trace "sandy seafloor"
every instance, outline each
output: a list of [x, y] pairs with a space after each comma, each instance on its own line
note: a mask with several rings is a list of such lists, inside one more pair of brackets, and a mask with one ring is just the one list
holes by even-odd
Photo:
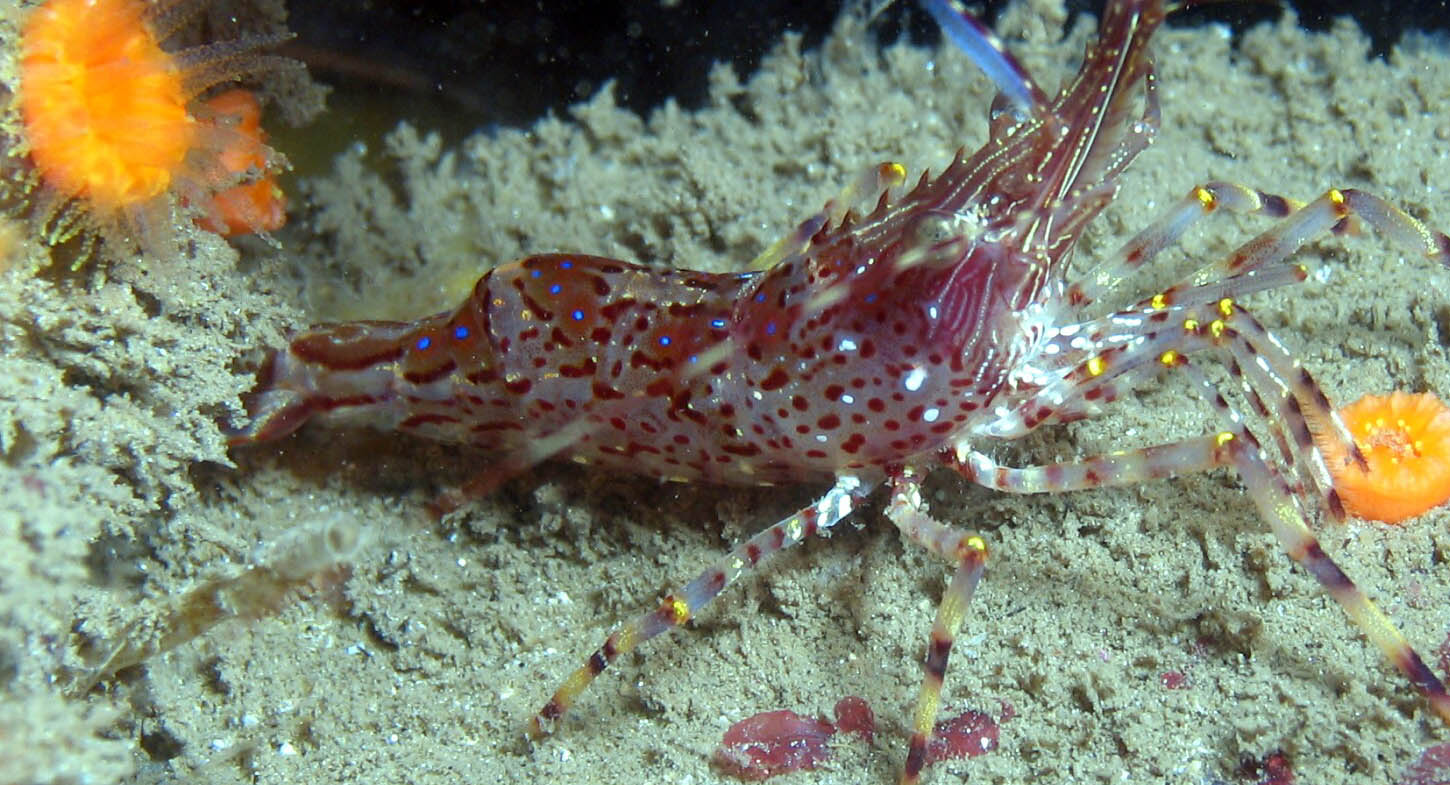
[[[869, 164], [887, 159], [940, 170], [957, 146], [981, 143], [990, 88], [959, 52], [873, 44], [849, 19], [816, 51], [785, 40], [749, 81], [716, 71], [710, 107], [691, 113], [669, 106], [643, 119], [615, 107], [610, 93], [527, 129], [480, 134], [452, 150], [403, 125], [383, 148], [343, 156], [330, 174], [305, 182], [281, 252], [196, 234], [186, 259], [156, 262], [103, 258], [76, 271], [52, 265], [24, 222], [8, 222], [0, 300], [0, 782], [729, 783], [708, 761], [728, 724], [761, 710], [825, 713], [848, 693], [868, 699], [880, 725], [872, 745], [846, 739], [824, 769], [781, 777], [779, 783], [890, 783], [901, 763], [924, 643], [947, 569], [901, 540], [874, 505], [833, 536], [786, 554], [724, 596], [687, 631], [622, 660], [583, 697], [556, 737], [532, 747], [521, 741], [525, 720], [615, 625], [693, 575], [716, 554], [810, 499], [815, 488], [736, 490], [656, 483], [548, 464], [440, 525], [426, 519], [424, 502], [470, 475], [478, 457], [386, 435], [308, 430], [287, 442], [226, 453], [215, 418], [236, 416], [260, 350], [309, 320], [414, 316], [450, 304], [483, 269], [529, 252], [563, 249], [708, 270], [737, 270]], [[1015, 708], [995, 752], [929, 769], [929, 781], [986, 783], [1240, 782], [1239, 760], [1282, 749], [1305, 784], [1394, 783], [1422, 751], [1450, 734], [1309, 576], [1290, 566], [1234, 477], [1222, 473], [1113, 490], [1012, 499], [942, 475], [932, 483], [935, 514], [986, 536], [995, 552], [951, 664], [947, 710]], [[1198, 182], [1223, 178], [1306, 199], [1331, 186], [1365, 187], [1444, 229], [1450, 218], [1450, 50], [1420, 40], [1376, 61], [1352, 24], [1308, 35], [1290, 19], [1249, 31], [1236, 51], [1219, 27], [1163, 31], [1156, 40], [1164, 129], [1078, 250], [1081, 262], [1099, 257]], [[1450, 394], [1450, 274], [1371, 235], [1315, 243], [1303, 257], [1323, 264], [1307, 284], [1247, 301], [1313, 373], [1337, 404], [1394, 388]], [[157, 642], [189, 590], [241, 574], [258, 545], [319, 525], [364, 536], [344, 581], [318, 582], [256, 621], [236, 619], [82, 690], [108, 652]], [[1324, 545], [1431, 661], [1450, 629], [1447, 513], [1438, 510], [1399, 529], [1361, 522], [1319, 528]], [[1128, 394], [1105, 416], [1002, 447], [999, 457], [1022, 464], [1160, 442], [1217, 427], [1185, 382], [1171, 378]], [[1007, 13], [1003, 33], [1047, 86], [1078, 62], [1087, 22], [1058, 42], [1063, 14], [1048, 3]], [[1266, 222], [1223, 217], [1208, 221], [1180, 245], [1194, 260], [1224, 253]], [[14, 12], [0, 31], [5, 79], [13, 79]], [[1185, 672], [1186, 689], [1164, 689], [1161, 674]]]

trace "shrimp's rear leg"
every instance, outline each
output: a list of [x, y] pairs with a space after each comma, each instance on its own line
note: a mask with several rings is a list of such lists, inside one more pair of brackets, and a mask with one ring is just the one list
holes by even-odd
[[551, 734], [562, 716], [576, 699], [611, 662], [652, 638], [681, 626], [737, 579], [773, 554], [835, 525], [856, 509], [874, 487], [855, 478], [843, 476], [819, 500], [771, 526], [733, 549], [679, 590], [667, 595], [656, 610], [643, 614], [614, 631], [592, 655], [559, 686], [551, 698], [530, 721], [527, 733], [535, 739]]

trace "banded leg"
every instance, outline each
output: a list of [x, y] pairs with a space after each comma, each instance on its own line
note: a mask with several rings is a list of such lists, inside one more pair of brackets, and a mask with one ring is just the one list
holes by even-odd
[[1288, 258], [1306, 243], [1327, 232], [1337, 231], [1355, 216], [1363, 220], [1404, 250], [1415, 252], [1450, 268], [1450, 237], [1429, 228], [1379, 197], [1354, 189], [1330, 189], [1325, 194], [1243, 245], [1232, 254], [1200, 269], [1189, 280], [1194, 283], [1204, 283], [1270, 265]]
[[[1121, 362], [1143, 364], [1144, 355], [1153, 355], [1161, 366], [1174, 367], [1183, 355], [1208, 348], [1216, 349], [1222, 356], [1231, 377], [1238, 380], [1243, 395], [1275, 441], [1287, 475], [1293, 479], [1296, 495], [1309, 508], [1320, 507], [1334, 520], [1343, 522], [1345, 515], [1320, 447], [1331, 439], [1347, 446], [1348, 457], [1364, 467], [1364, 457], [1318, 384], [1285, 347], [1246, 310], [1229, 298], [1223, 298], [1201, 317], [1195, 309], [1183, 312], [1181, 344], [1161, 351], [1165, 332], [1171, 345], [1173, 333], [1165, 331], [1150, 334], [1141, 346], [1126, 345], [1122, 352], [1137, 355], [1136, 359], [1118, 357], [1106, 353], [1095, 358], [1098, 369]], [[1089, 394], [1093, 388], [1089, 382], [1081, 394]], [[1061, 413], [1053, 413], [1048, 419], [1061, 419]]]
[[1233, 436], [1223, 432], [1195, 437], [1176, 442], [1098, 455], [1075, 461], [1024, 467], [1005, 467], [982, 453], [960, 444], [949, 460], [951, 467], [971, 482], [993, 490], [1018, 494], [1061, 492], [1139, 484], [1148, 481], [1205, 472], [1231, 464], [1224, 446]]
[[1323, 550], [1309, 528], [1303, 491], [1297, 492], [1269, 460], [1266, 452], [1209, 378], [1179, 356], [1174, 365], [1187, 373], [1228, 426], [1224, 431], [1179, 442], [1055, 464], [1015, 468], [1001, 466], [984, 455], [961, 445], [948, 462], [971, 481], [996, 490], [1015, 493], [1044, 493], [1123, 485], [1231, 466], [1238, 471], [1253, 501], [1291, 559], [1316, 578], [1361, 630], [1428, 701], [1437, 715], [1450, 724], [1450, 698], [1441, 682], [1394, 625]]
[[[1184, 355], [1213, 348], [1224, 356], [1230, 374], [1241, 383], [1244, 395], [1278, 444], [1284, 462], [1306, 502], [1312, 493], [1335, 521], [1345, 516], [1318, 445], [1331, 438], [1346, 446], [1351, 459], [1363, 464], [1363, 458], [1320, 387], [1285, 347], [1247, 311], [1227, 297], [1205, 310], [1175, 306], [1146, 318], [1121, 313], [1098, 321], [1099, 328], [1120, 330], [1110, 335], [1069, 331], [1061, 339], [1080, 337], [1085, 347], [1107, 347], [1082, 358], [1075, 367], [1060, 369], [1057, 378], [1015, 406], [1010, 416], [999, 417], [990, 435], [1009, 438], [1046, 423], [1075, 419], [1088, 413], [1113, 394], [1114, 386], [1125, 379], [1169, 369]], [[1181, 320], [1176, 326], [1168, 318]]]
[[951, 581], [943, 595], [932, 627], [930, 641], [924, 663], [924, 676], [913, 718], [912, 732], [900, 781], [901, 785], [916, 785], [926, 762], [926, 753], [940, 705], [940, 698], [952, 646], [986, 562], [987, 546], [979, 536], [962, 533], [930, 517], [924, 510], [917, 471], [905, 467], [891, 478], [891, 498], [886, 512], [888, 517], [908, 539], [956, 565]]
[[1074, 305], [1085, 305], [1102, 300], [1113, 292], [1159, 253], [1175, 243], [1200, 219], [1223, 208], [1237, 214], [1260, 215], [1281, 219], [1303, 206], [1302, 202], [1225, 182], [1210, 182], [1195, 187], [1177, 203], [1151, 224], [1125, 243], [1110, 259], [1090, 270], [1085, 280], [1072, 283], [1067, 293], [1067, 301]]
[[[1172, 365], [1176, 356], [1216, 347], [1227, 324], [1223, 318], [1199, 317], [1195, 310], [1176, 307], [1148, 315], [1121, 313], [1081, 325], [1070, 326], [1051, 339], [1059, 365], [1030, 397], [1018, 400], [1009, 411], [997, 417], [986, 429], [986, 435], [1004, 439], [1017, 438], [1044, 424], [1074, 420], [1093, 412], [1122, 381], [1156, 373]], [[1232, 300], [1221, 300], [1215, 306], [1220, 312], [1234, 313]]]
[[[1324, 448], [1332, 439], [1345, 446], [1348, 459], [1367, 471], [1366, 460], [1342, 420], [1312, 376], [1272, 334], [1245, 309], [1225, 299], [1222, 305], [1227, 325], [1215, 338], [1227, 353], [1230, 374], [1241, 381], [1244, 393], [1278, 441], [1280, 453], [1296, 481], [1326, 502], [1324, 508], [1334, 522], [1344, 522], [1345, 514], [1324, 456]], [[1261, 391], [1277, 391], [1277, 416], [1270, 416]], [[1286, 439], [1278, 423], [1283, 423], [1292, 439]]]
[[[1183, 281], [1138, 303], [1133, 310], [1150, 313], [1181, 302], [1186, 293], [1212, 286], [1221, 286], [1229, 279], [1253, 280], [1283, 264], [1305, 244], [1326, 233], [1340, 233], [1359, 217], [1404, 250], [1417, 253], [1450, 269], [1450, 236], [1431, 229], [1379, 197], [1353, 189], [1330, 189], [1324, 195], [1300, 209], [1293, 210], [1284, 220], [1244, 243], [1232, 253], [1198, 269]], [[1271, 287], [1256, 284], [1229, 290], [1224, 296], [1238, 296]], [[1288, 269], [1301, 271], [1299, 281], [1308, 273], [1299, 265], [1288, 265]], [[1290, 208], [1294, 204], [1281, 199]]]
[[[1149, 355], [1157, 359], [1159, 365], [1171, 367], [1181, 355], [1207, 348], [1217, 349], [1224, 357], [1229, 374], [1240, 383], [1243, 394], [1276, 442], [1289, 475], [1294, 478], [1297, 495], [1311, 507], [1319, 505], [1337, 522], [1345, 517], [1320, 447], [1331, 439], [1347, 446], [1348, 457], [1363, 467], [1365, 460], [1319, 385], [1285, 347], [1246, 310], [1229, 298], [1222, 298], [1203, 314], [1191, 309], [1181, 313], [1183, 333], [1176, 342], [1170, 329], [1144, 335], [1141, 344], [1125, 343], [1085, 362], [1085, 370], [1114, 379], [1106, 370], [1123, 363], [1135, 371], [1154, 368], [1144, 361]], [[1072, 392], [1056, 394], [1063, 402], [1059, 410], [1048, 415], [1043, 423], [1073, 415], [1075, 398], [1092, 399], [1098, 380], [1083, 380]]]
[[[1332, 189], [1310, 204], [1229, 183], [1212, 182], [1196, 187], [1165, 214], [1126, 243], [1109, 261], [1091, 270], [1084, 281], [1072, 283], [1066, 295], [1069, 303], [1079, 307], [1103, 299], [1166, 247], [1176, 242], [1197, 220], [1224, 207], [1235, 213], [1287, 219], [1243, 244], [1235, 252], [1201, 268], [1176, 285], [1140, 302], [1138, 307], [1151, 311], [1179, 301], [1186, 291], [1242, 276], [1254, 278], [1286, 259], [1307, 242], [1325, 233], [1341, 233], [1355, 227], [1354, 218], [1362, 219], [1402, 248], [1420, 253], [1446, 266], [1450, 266], [1450, 237], [1430, 229], [1379, 197], [1354, 189]], [[1272, 286], [1256, 285], [1239, 287], [1225, 295], [1239, 296]]]
[[1150, 360], [1164, 356], [1164, 352], [1193, 352], [1210, 344], [1204, 340], [1183, 338], [1183, 332], [1201, 334], [1206, 327], [1210, 335], [1223, 327], [1225, 315], [1232, 315], [1234, 302], [1227, 294], [1259, 291], [1299, 282], [1307, 276], [1302, 266], [1287, 264], [1255, 271], [1179, 292], [1180, 303], [1140, 306], [1081, 323], [1060, 327], [1049, 337], [1039, 364], [1044, 378], [1034, 396], [1019, 401], [1010, 413], [995, 419], [986, 434], [998, 438], [1016, 438], [1045, 423], [1071, 421], [1095, 413], [1099, 405], [1113, 397], [1119, 382], [1160, 370]]
[[1261, 515], [1268, 523], [1288, 556], [1312, 575], [1341, 606], [1349, 617], [1428, 702], [1435, 713], [1446, 723], [1450, 723], [1450, 697], [1442, 683], [1393, 623], [1326, 553], [1311, 531], [1292, 490], [1279, 472], [1267, 461], [1265, 452], [1250, 432], [1242, 425], [1208, 378], [1194, 368], [1188, 368], [1218, 410], [1235, 423], [1228, 444], [1230, 458]]
[[736, 547], [697, 576], [683, 588], [666, 596], [657, 609], [638, 617], [611, 633], [601, 647], [559, 686], [551, 698], [530, 721], [528, 734], [536, 739], [552, 733], [557, 722], [578, 696], [616, 657], [630, 652], [643, 642], [683, 625], [735, 580], [770, 556], [840, 522], [860, 504], [874, 487], [874, 483], [865, 484], [855, 477], [844, 476], [818, 501], [775, 524]]

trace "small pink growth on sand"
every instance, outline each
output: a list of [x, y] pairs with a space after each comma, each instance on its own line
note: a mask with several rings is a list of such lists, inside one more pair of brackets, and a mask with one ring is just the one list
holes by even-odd
[[[761, 712], [734, 724], [726, 732], [714, 755], [714, 762], [724, 772], [745, 780], [760, 781], [785, 772], [815, 768], [830, 757], [829, 739], [837, 730], [858, 735], [869, 744], [874, 738], [875, 726], [874, 714], [865, 699], [848, 695], [835, 704], [835, 725], [822, 718], [808, 718], [788, 710]], [[999, 747], [999, 722], [1007, 722], [1015, 716], [1015, 707], [1002, 700], [1000, 721], [983, 712], [967, 711], [953, 718], [936, 723], [933, 736], [928, 745], [926, 761], [928, 765], [944, 760], [976, 757]], [[1290, 781], [1271, 785], [1287, 785]]]
[[1433, 600], [1428, 596], [1423, 583], [1417, 579], [1412, 579], [1407, 582], [1403, 593], [1407, 605], [1412, 608], [1419, 609], [1426, 609], [1433, 607]]
[[1186, 647], [1187, 653], [1195, 660], [1206, 658], [1211, 654], [1218, 645], [1215, 640], [1207, 636], [1202, 636]]
[[1422, 753], [1418, 761], [1407, 770], [1399, 785], [1450, 785], [1450, 744], [1441, 744], [1426, 749]]
[[1005, 723], [1015, 718], [1016, 714], [1014, 705], [1007, 700], [999, 699], [1000, 708], [999, 723]]
[[1263, 758], [1258, 760], [1246, 757], [1241, 761], [1239, 775], [1245, 778], [1257, 778], [1257, 785], [1294, 785], [1295, 778], [1287, 755], [1280, 750], [1266, 754]]
[[783, 772], [814, 768], [829, 757], [828, 741], [836, 728], [827, 720], [807, 718], [788, 710], [759, 713], [732, 725], [726, 732], [714, 757], [716, 764], [727, 773], [746, 780], [759, 781]]
[[987, 713], [969, 710], [953, 718], [939, 722], [934, 727], [933, 734], [927, 745], [926, 760], [928, 765], [944, 760], [972, 757], [994, 750], [999, 744], [999, 724]]
[[874, 739], [875, 725], [874, 714], [865, 700], [857, 696], [848, 696], [838, 701], [834, 708], [837, 729], [843, 732], [859, 734], [868, 744]]
[[1184, 689], [1187, 685], [1187, 681], [1186, 674], [1181, 671], [1166, 671], [1159, 675], [1159, 683], [1163, 688], [1171, 690]]

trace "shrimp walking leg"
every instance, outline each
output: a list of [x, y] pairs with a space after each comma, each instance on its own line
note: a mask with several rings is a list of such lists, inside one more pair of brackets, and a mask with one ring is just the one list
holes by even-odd
[[666, 596], [656, 610], [643, 614], [613, 632], [596, 652], [560, 685], [546, 705], [530, 721], [529, 736], [539, 738], [552, 733], [559, 719], [575, 700], [614, 659], [633, 650], [640, 644], [684, 624], [728, 586], [770, 556], [834, 526], [857, 508], [874, 487], [852, 477], [843, 477], [819, 500], [771, 526], [735, 548], [698, 575], [681, 589]]
[[988, 549], [981, 537], [960, 532], [930, 517], [924, 509], [918, 473], [905, 468], [891, 478], [891, 496], [886, 514], [905, 537], [955, 565], [953, 576], [943, 595], [931, 630], [929, 646], [923, 664], [924, 676], [912, 722], [912, 730], [906, 760], [899, 781], [902, 785], [916, 785], [926, 762], [926, 753], [940, 705], [940, 699], [951, 649], [967, 611], [967, 607], [984, 570]]
[[1427, 700], [1435, 713], [1450, 723], [1450, 696], [1440, 680], [1392, 622], [1323, 549], [1309, 528], [1303, 488], [1294, 488], [1208, 377], [1180, 358], [1176, 366], [1189, 375], [1228, 426], [1224, 431], [1178, 442], [1088, 458], [1078, 461], [1017, 468], [1002, 466], [979, 452], [964, 449], [955, 457], [957, 470], [970, 481], [995, 490], [1013, 493], [1045, 493], [1127, 485], [1230, 466], [1236, 470], [1264, 520], [1268, 523], [1288, 556], [1318, 580], [1352, 620]]

